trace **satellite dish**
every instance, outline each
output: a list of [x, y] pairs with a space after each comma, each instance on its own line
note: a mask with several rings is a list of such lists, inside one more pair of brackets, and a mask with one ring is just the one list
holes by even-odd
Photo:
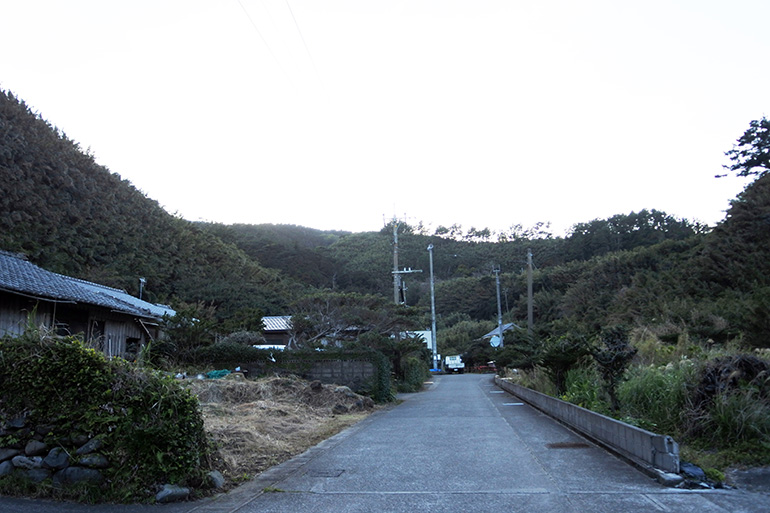
[[490, 345], [493, 347], [499, 347], [500, 345], [500, 337], [497, 335], [493, 335], [490, 340]]

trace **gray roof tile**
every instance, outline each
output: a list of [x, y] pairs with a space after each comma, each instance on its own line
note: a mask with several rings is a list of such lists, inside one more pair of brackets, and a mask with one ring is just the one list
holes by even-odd
[[82, 303], [106, 308], [128, 314], [148, 318], [160, 319], [164, 314], [173, 315], [174, 311], [168, 307], [143, 301], [130, 295], [125, 291], [70, 277], [47, 271], [27, 261], [24, 256], [0, 250], [0, 288], [9, 291], [53, 301]]

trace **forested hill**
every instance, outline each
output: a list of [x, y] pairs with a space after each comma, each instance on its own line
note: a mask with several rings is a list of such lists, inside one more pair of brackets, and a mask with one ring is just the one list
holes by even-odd
[[277, 271], [264, 268], [243, 252], [194, 224], [172, 216], [126, 181], [98, 164], [76, 144], [45, 120], [31, 112], [24, 102], [7, 92], [0, 92], [0, 249], [24, 253], [33, 262], [49, 270], [121, 288], [136, 294], [140, 277], [146, 278], [145, 297], [153, 301], [205, 302], [217, 306], [221, 315], [228, 316], [239, 310], [257, 308], [267, 313], [279, 313], [301, 287]]
[[[607, 219], [576, 223], [568, 237], [554, 237], [540, 227], [526, 229], [515, 225], [507, 233], [492, 234], [487, 229], [462, 231], [458, 226], [428, 232], [421, 226], [399, 225], [399, 264], [422, 272], [405, 276], [407, 304], [429, 308], [428, 245], [433, 244], [437, 307], [442, 340], [452, 343], [455, 326], [468, 327], [457, 339], [466, 344], [494, 327], [496, 308], [493, 268], [500, 268], [506, 321], [522, 322], [526, 317], [524, 270], [529, 250], [533, 252], [536, 326], [542, 338], [568, 332], [593, 333], [608, 322], [647, 327], [662, 335], [685, 332], [716, 341], [741, 336], [762, 346], [770, 315], [770, 176], [764, 174], [735, 199], [726, 219], [713, 230], [654, 210], [619, 214]], [[140, 277], [146, 278], [145, 298], [155, 302], [200, 303], [216, 306], [219, 320], [253, 318], [259, 310], [265, 314], [290, 314], [292, 302], [314, 288], [392, 297], [392, 224], [378, 232], [350, 233], [281, 225], [225, 225], [189, 222], [171, 215], [125, 180], [104, 167], [10, 93], [0, 92], [0, 249], [19, 252], [46, 269], [137, 292]]]
[[[429, 268], [428, 244], [434, 246], [434, 270], [437, 281], [442, 282], [460, 279], [489, 279], [494, 267], [505, 273], [517, 273], [527, 265], [527, 252], [532, 251], [538, 268], [549, 268], [573, 261], [583, 261], [612, 252], [632, 250], [670, 240], [683, 240], [704, 234], [707, 228], [654, 210], [642, 210], [605, 219], [576, 224], [568, 238], [554, 237], [541, 226], [527, 229], [516, 225], [505, 233], [492, 234], [489, 230], [463, 229], [457, 225], [450, 231], [440, 227], [430, 232], [420, 225], [399, 224], [399, 266], [423, 271], [404, 278], [412, 286], [407, 297], [408, 304], [418, 304], [425, 293]], [[211, 223], [198, 223], [199, 227], [236, 246], [265, 266], [281, 270], [285, 274], [315, 287], [390, 296], [392, 292], [393, 245], [393, 225], [389, 224], [378, 232], [353, 233], [320, 231], [302, 227], [282, 225], [226, 225]]]

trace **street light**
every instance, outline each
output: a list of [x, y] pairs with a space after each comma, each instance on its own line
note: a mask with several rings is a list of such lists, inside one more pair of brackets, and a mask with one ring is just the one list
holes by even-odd
[[499, 276], [500, 272], [500, 267], [493, 269], [496, 277], [496, 290], [497, 298], [498, 320], [498, 325], [499, 347], [504, 347], [504, 341], [502, 319], [501, 301], [500, 292], [500, 280]]

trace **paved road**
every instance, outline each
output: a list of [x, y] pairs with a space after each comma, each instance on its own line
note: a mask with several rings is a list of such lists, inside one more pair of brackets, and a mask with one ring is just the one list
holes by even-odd
[[133, 513], [146, 512], [176, 513], [361, 512], [529, 512], [629, 512], [770, 513], [770, 495], [736, 490], [688, 491], [666, 488], [642, 473], [495, 387], [489, 375], [436, 375], [427, 392], [409, 395], [403, 404], [373, 416], [294, 459], [268, 471], [255, 480], [226, 495], [194, 503], [159, 506], [99, 506], [65, 505], [13, 499], [0, 499], [0, 512], [21, 513], [52, 511], [60, 513], [103, 512]]

